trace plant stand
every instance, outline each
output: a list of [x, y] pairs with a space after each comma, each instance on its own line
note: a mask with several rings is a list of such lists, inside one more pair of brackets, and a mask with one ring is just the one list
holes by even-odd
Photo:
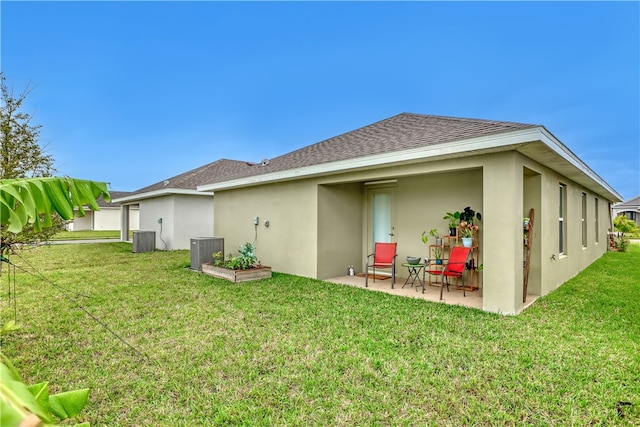
[[202, 263], [202, 273], [215, 277], [224, 279], [236, 283], [262, 279], [272, 277], [272, 272], [271, 267], [266, 266], [262, 266], [259, 268], [253, 268], [245, 270], [234, 270], [216, 266], [211, 263]]

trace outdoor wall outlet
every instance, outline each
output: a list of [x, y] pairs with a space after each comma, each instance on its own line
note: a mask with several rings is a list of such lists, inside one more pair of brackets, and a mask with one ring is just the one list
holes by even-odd
[[158, 221], [159, 224], [162, 224], [162, 218], [159, 218]]
[[257, 216], [253, 218], [253, 221], [254, 225], [258, 225], [259, 223], [259, 217]]

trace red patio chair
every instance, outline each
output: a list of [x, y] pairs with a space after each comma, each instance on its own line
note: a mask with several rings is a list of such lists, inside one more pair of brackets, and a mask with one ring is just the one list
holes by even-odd
[[[388, 243], [376, 242], [374, 248], [374, 253], [367, 256], [367, 259], [365, 273], [365, 287], [368, 287], [368, 277], [369, 267], [373, 267], [373, 278], [375, 283], [375, 272], [376, 268], [391, 269], [392, 271], [392, 289], [394, 288], [395, 280], [395, 263], [397, 243]], [[373, 256], [373, 263], [369, 265], [369, 258]]]
[[[458, 279], [462, 278], [466, 267], [467, 260], [469, 256], [471, 249], [470, 247], [454, 246], [451, 250], [449, 258], [443, 266], [441, 270], [426, 269], [426, 272], [433, 275], [440, 275], [440, 283], [441, 287], [440, 296], [440, 300], [442, 300], [444, 286], [447, 285], [447, 290], [449, 293], [449, 278], [454, 277]], [[463, 288], [463, 296], [467, 297], [463, 282], [462, 290]]]

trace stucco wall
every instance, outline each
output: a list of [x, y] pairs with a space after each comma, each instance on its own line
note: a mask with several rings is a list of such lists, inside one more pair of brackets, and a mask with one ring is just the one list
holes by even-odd
[[[167, 250], [190, 249], [190, 239], [194, 237], [209, 237], [213, 235], [213, 226], [212, 222], [213, 212], [213, 197], [209, 195], [201, 196], [177, 195], [169, 195], [140, 201], [140, 230], [156, 231], [156, 250]], [[162, 225], [157, 221], [162, 217]]]
[[[274, 271], [289, 273], [307, 277], [317, 277], [317, 186], [308, 180], [296, 182], [286, 182], [226, 191], [216, 191], [214, 209], [214, 236], [225, 238], [225, 254], [238, 255], [237, 248], [246, 242], [256, 242], [256, 253], [262, 264], [271, 266]], [[253, 220], [255, 216], [259, 216], [259, 225], [254, 227]], [[265, 226], [265, 220], [269, 220], [269, 227]]]
[[317, 277], [323, 279], [346, 275], [348, 270], [348, 266], [353, 266], [357, 272], [361, 271], [361, 265], [363, 261], [362, 250], [362, 212], [364, 189], [361, 183], [349, 183], [336, 185], [322, 185], [318, 187], [318, 223], [317, 232], [318, 238]]
[[[76, 216], [73, 221], [73, 226], [69, 229], [77, 231], [84, 230], [120, 230], [120, 207], [115, 208], [103, 208], [99, 211], [95, 211], [85, 210], [85, 217], [80, 217]], [[138, 209], [130, 209], [130, 230], [137, 230], [139, 226], [139, 213]]]
[[201, 196], [175, 195], [173, 200], [175, 212], [173, 229], [174, 231], [172, 249], [190, 249], [190, 242], [191, 238], [202, 237], [213, 237], [213, 224], [211, 220], [213, 216], [213, 206], [214, 202], [212, 196]]

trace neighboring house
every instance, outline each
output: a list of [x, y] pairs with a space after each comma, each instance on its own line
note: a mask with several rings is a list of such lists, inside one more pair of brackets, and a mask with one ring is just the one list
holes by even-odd
[[479, 262], [483, 264], [480, 282], [484, 311], [517, 314], [523, 309], [523, 217], [528, 217], [530, 208], [535, 208], [535, 225], [527, 294], [546, 295], [607, 251], [607, 231], [611, 226], [611, 204], [620, 201], [620, 195], [547, 130], [536, 125], [404, 113], [252, 166], [245, 165], [227, 176], [219, 175], [198, 190], [215, 193], [214, 235], [225, 239], [225, 249], [228, 254], [245, 242], [256, 242], [258, 259], [276, 271], [322, 279], [345, 275], [349, 265], [363, 272], [367, 253], [371, 253], [374, 241], [390, 239], [398, 243], [398, 270], [406, 256], [427, 256], [427, 247], [420, 240], [421, 232], [435, 228], [446, 235], [447, 223], [443, 218], [445, 212], [460, 211], [468, 206], [482, 213], [480, 224]]
[[634, 198], [624, 202], [615, 204], [612, 208], [613, 216], [623, 215], [627, 218], [634, 221], [640, 227], [640, 195]]
[[[100, 210], [98, 211], [93, 211], [89, 209], [84, 209], [85, 216], [79, 218], [77, 207], [74, 212], [74, 220], [67, 225], [67, 229], [76, 231], [87, 230], [120, 230], [120, 223], [121, 219], [120, 208], [120, 204], [113, 201], [118, 198], [124, 197], [131, 193], [118, 191], [110, 191], [111, 201], [107, 202], [101, 197], [97, 200]], [[139, 219], [137, 206], [133, 206], [129, 212], [129, 223], [132, 230], [138, 230]]]
[[[213, 195], [195, 190], [197, 186], [210, 182], [218, 176], [223, 177], [233, 172], [239, 165], [246, 166], [246, 162], [241, 162], [223, 159], [203, 166], [143, 188], [115, 200], [122, 206], [121, 218], [127, 218], [130, 210], [139, 205], [139, 231], [155, 231], [156, 248], [162, 250], [190, 249], [190, 239], [198, 237], [213, 237]], [[122, 220], [121, 225], [121, 240], [125, 241], [129, 240], [129, 231], [132, 225]]]

